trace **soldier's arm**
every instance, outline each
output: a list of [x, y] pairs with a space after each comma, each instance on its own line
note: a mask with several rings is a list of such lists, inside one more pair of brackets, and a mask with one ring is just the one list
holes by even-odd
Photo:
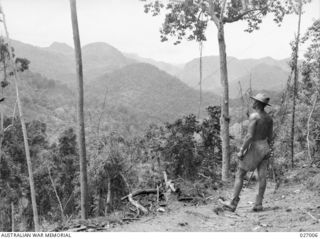
[[241, 148], [239, 153], [242, 154], [248, 147], [252, 141], [254, 134], [256, 126], [257, 118], [258, 120], [258, 115], [254, 113], [255, 114], [250, 115], [248, 129], [248, 131], [244, 139], [244, 141]]

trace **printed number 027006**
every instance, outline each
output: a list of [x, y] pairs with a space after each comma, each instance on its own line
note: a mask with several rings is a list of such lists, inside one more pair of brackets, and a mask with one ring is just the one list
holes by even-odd
[[318, 233], [300, 233], [300, 238], [318, 238]]

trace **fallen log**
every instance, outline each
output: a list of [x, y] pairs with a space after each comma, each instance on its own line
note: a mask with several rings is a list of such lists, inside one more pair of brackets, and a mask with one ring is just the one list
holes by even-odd
[[140, 218], [123, 218], [122, 221], [129, 221], [140, 220]]
[[192, 201], [196, 199], [193, 197], [181, 197], [177, 199], [179, 200], [177, 201]]
[[132, 193], [121, 198], [121, 200], [124, 200], [128, 198], [130, 194], [133, 197], [138, 195], [145, 194], [157, 194], [157, 189], [145, 189], [143, 190], [138, 190]]
[[137, 208], [141, 210], [144, 214], [147, 214], [148, 212], [148, 210], [137, 202], [138, 201], [133, 200], [132, 196], [133, 198], [132, 194], [129, 194], [128, 197], [129, 202]]
[[200, 197], [193, 197], [183, 196], [185, 197], [180, 197], [179, 196], [178, 201], [197, 201], [195, 200], [200, 201], [204, 201], [206, 200]]

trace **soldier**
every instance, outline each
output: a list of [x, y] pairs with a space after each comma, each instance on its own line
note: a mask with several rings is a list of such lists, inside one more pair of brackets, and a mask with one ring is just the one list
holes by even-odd
[[273, 126], [273, 120], [264, 110], [265, 106], [270, 106], [269, 103], [270, 98], [267, 97], [263, 94], [259, 93], [254, 97], [249, 97], [253, 99], [253, 109], [256, 111], [250, 115], [249, 121], [248, 132], [238, 154], [237, 155], [239, 159], [238, 169], [236, 175], [233, 198], [230, 202], [221, 201], [224, 209], [234, 212], [235, 211], [240, 200], [239, 196], [242, 188], [245, 175], [249, 171], [254, 171], [257, 167], [259, 182], [259, 189], [253, 210], [257, 212], [263, 210], [262, 203], [264, 194], [266, 187], [266, 182], [268, 163], [268, 158], [270, 157]]

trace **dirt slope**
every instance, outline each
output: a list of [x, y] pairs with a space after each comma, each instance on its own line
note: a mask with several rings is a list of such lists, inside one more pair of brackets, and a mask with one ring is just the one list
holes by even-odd
[[166, 212], [142, 218], [141, 220], [113, 228], [112, 231], [125, 231], [129, 232], [140, 231], [215, 231], [227, 231], [231, 232], [236, 231], [244, 231], [248, 232], [253, 231], [264, 231], [277, 232], [288, 231], [292, 232], [305, 231], [320, 231], [320, 196], [319, 192], [310, 191], [302, 184], [283, 184], [274, 194], [274, 183], [269, 183], [266, 191], [264, 203], [265, 211], [257, 213], [251, 211], [257, 190], [257, 185], [253, 184], [248, 188], [243, 190], [238, 208], [236, 213], [226, 212], [222, 212], [218, 215], [212, 210], [218, 206], [217, 199], [218, 196], [230, 196], [233, 188], [226, 188], [223, 192], [215, 194], [212, 199], [207, 205], [195, 206], [185, 204], [175, 201], [169, 204]]

